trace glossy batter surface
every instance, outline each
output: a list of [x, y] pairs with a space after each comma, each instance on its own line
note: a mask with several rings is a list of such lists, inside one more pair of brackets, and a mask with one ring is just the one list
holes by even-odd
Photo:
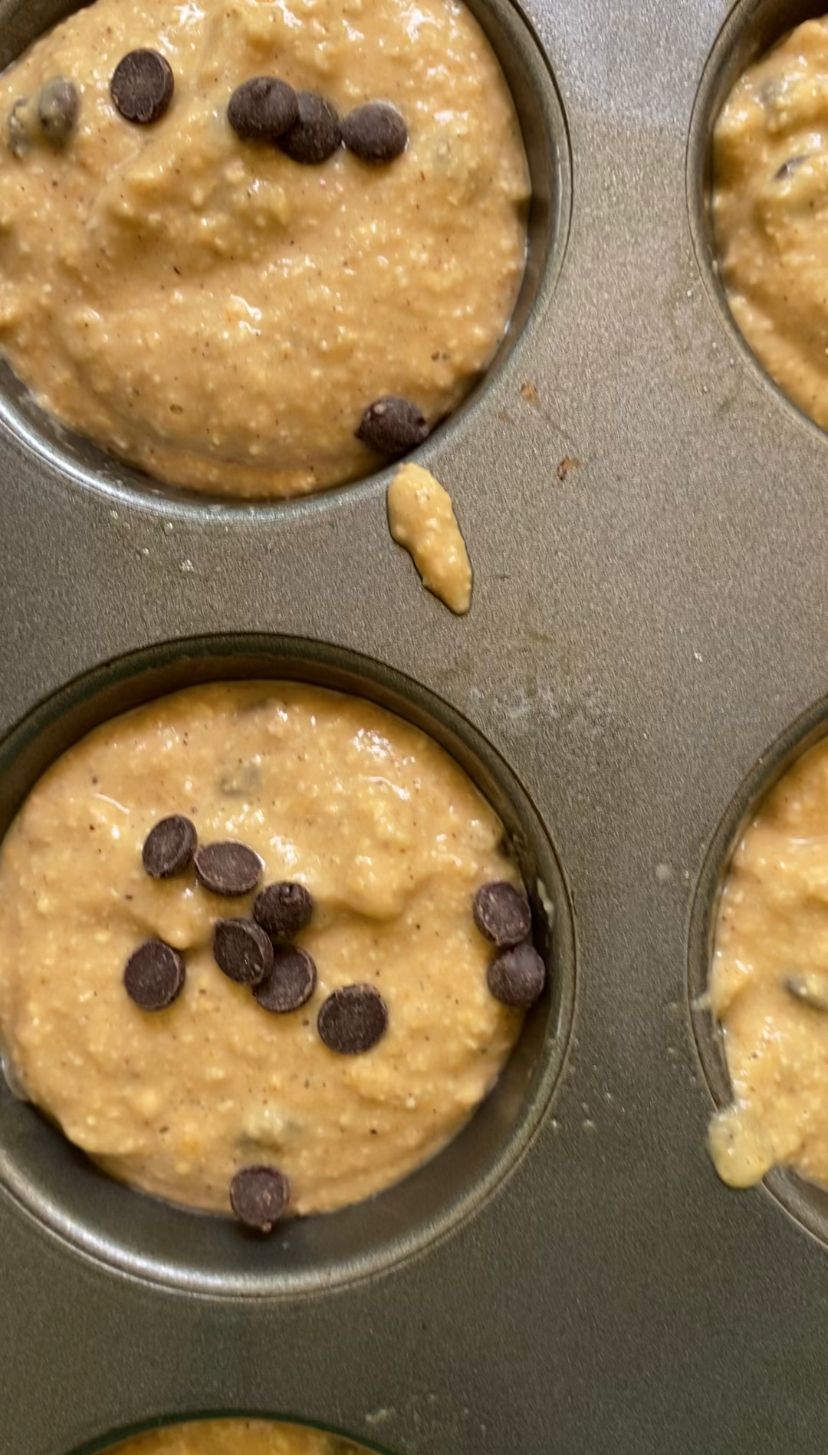
[[712, 1006], [724, 1029], [726, 1054], [734, 1093], [734, 1106], [720, 1114], [711, 1126], [711, 1147], [719, 1175], [736, 1187], [758, 1182], [775, 1164], [790, 1165], [808, 1179], [828, 1185], [828, 740], [801, 757], [765, 799], [740, 843], [722, 894], [711, 979]]
[[[517, 877], [501, 849], [502, 825], [454, 761], [425, 734], [367, 702], [296, 684], [253, 682], [200, 686], [157, 701], [95, 729], [55, 764], [34, 788], [0, 849], [0, 1028], [14, 1078], [75, 1142], [118, 1178], [178, 1203], [227, 1212], [229, 1181], [245, 1165], [275, 1165], [291, 1180], [293, 1213], [329, 1210], [374, 1194], [428, 1159], [461, 1127], [495, 1080], [521, 1027], [521, 1013], [493, 1000], [485, 980], [492, 949], [472, 921], [473, 896], [481, 883]], [[270, 1014], [219, 969], [212, 956], [215, 919], [249, 914], [253, 895], [231, 900], [206, 891], [190, 871], [159, 882], [142, 868], [142, 844], [156, 821], [173, 812], [191, 817], [202, 844], [231, 839], [248, 845], [264, 862], [263, 882], [299, 881], [315, 898], [314, 918], [297, 939], [317, 963], [318, 985], [307, 1005], [289, 1014]], [[366, 981], [388, 1004], [388, 1032], [363, 1055], [336, 1055], [317, 1032], [318, 1009], [333, 989]], [[177, 1000], [165, 1010], [143, 1011], [127, 996], [122, 979], [126, 960], [148, 938], [160, 938], [185, 956], [187, 982]]]
[[801, 24], [738, 80], [715, 127], [713, 217], [722, 277], [733, 316], [761, 363], [786, 393], [822, 426], [828, 426], [828, 77], [828, 17]]
[[[365, 408], [383, 395], [405, 395], [434, 423], [457, 406], [488, 363], [508, 322], [523, 271], [528, 172], [514, 107], [493, 52], [471, 14], [455, 0], [98, 0], [47, 35], [0, 79], [0, 119], [4, 128], [17, 97], [32, 97], [57, 74], [72, 79], [82, 93], [78, 131], [63, 150], [38, 142], [19, 156], [0, 142], [0, 347], [46, 409], [109, 450], [169, 483], [233, 497], [302, 494], [370, 472], [383, 462], [353, 436]], [[225, 117], [229, 98], [240, 82], [267, 73], [328, 98], [343, 116], [366, 100], [390, 100], [403, 114], [411, 137], [405, 154], [386, 166], [365, 164], [343, 148], [321, 166], [299, 165], [271, 146], [240, 141]], [[110, 79], [122, 56], [140, 46], [159, 50], [174, 68], [175, 94], [168, 113], [151, 126], [130, 125], [111, 104]]]
[[117, 1446], [111, 1455], [367, 1455], [363, 1447], [338, 1437], [299, 1427], [257, 1420], [224, 1419], [193, 1422], [169, 1427], [133, 1438]]

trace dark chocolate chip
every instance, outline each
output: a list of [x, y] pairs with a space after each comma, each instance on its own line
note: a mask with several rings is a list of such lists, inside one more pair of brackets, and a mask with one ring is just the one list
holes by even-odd
[[364, 104], [352, 111], [342, 123], [342, 135], [346, 147], [363, 161], [374, 163], [387, 163], [400, 156], [408, 144], [408, 131], [404, 118], [394, 106], [386, 102], [379, 101]]
[[808, 155], [794, 155], [783, 163], [774, 174], [774, 180], [785, 180], [792, 176], [805, 161], [809, 160]]
[[327, 160], [341, 145], [342, 136], [339, 118], [335, 109], [325, 98], [314, 92], [300, 91], [297, 95], [298, 117], [294, 124], [279, 138], [278, 145], [285, 154], [296, 162], [309, 165], [318, 165]]
[[254, 996], [261, 1007], [269, 1012], [286, 1013], [298, 1009], [310, 999], [316, 987], [317, 975], [315, 963], [307, 952], [297, 947], [278, 947], [272, 954], [272, 968], [263, 982], [254, 989]]
[[110, 88], [111, 97], [119, 113], [129, 122], [146, 125], [156, 122], [167, 112], [174, 93], [174, 75], [169, 62], [157, 51], [150, 49], [136, 49], [125, 56], [118, 65], [111, 79]]
[[252, 1166], [241, 1169], [233, 1178], [230, 1187], [230, 1201], [233, 1212], [242, 1223], [263, 1233], [270, 1233], [275, 1225], [283, 1215], [290, 1199], [290, 1185], [286, 1176], [277, 1169], [266, 1166]]
[[65, 145], [76, 128], [80, 111], [80, 96], [77, 88], [72, 81], [60, 75], [46, 83], [40, 92], [37, 109], [40, 126], [44, 135], [52, 145], [59, 148]]
[[126, 990], [131, 999], [144, 1010], [159, 1010], [167, 1007], [177, 998], [183, 987], [185, 979], [185, 965], [182, 956], [169, 945], [159, 939], [151, 939], [142, 944], [130, 957], [125, 968], [123, 979]]
[[509, 882], [492, 882], [483, 886], [478, 890], [474, 900], [473, 913], [475, 924], [484, 936], [500, 948], [515, 946], [528, 938], [531, 932], [531, 911], [525, 894]]
[[213, 893], [226, 897], [237, 897], [251, 892], [258, 884], [262, 870], [261, 860], [249, 847], [237, 842], [227, 841], [200, 846], [195, 855], [195, 869], [197, 877], [202, 885]]
[[328, 1048], [338, 1053], [352, 1055], [367, 1052], [380, 1040], [388, 1026], [388, 1011], [385, 1001], [376, 989], [366, 984], [354, 984], [333, 992], [323, 1004], [318, 1015], [317, 1026], [320, 1037]]
[[230, 978], [238, 983], [256, 986], [269, 974], [273, 964], [273, 947], [267, 934], [251, 920], [241, 919], [224, 919], [217, 922], [214, 930], [213, 951], [216, 962], [221, 970]]
[[197, 845], [197, 834], [194, 826], [189, 819], [181, 815], [171, 815], [159, 821], [150, 832], [144, 843], [142, 853], [142, 863], [147, 874], [156, 879], [165, 879], [185, 871], [192, 863]]
[[545, 986], [546, 972], [544, 961], [529, 942], [502, 951], [489, 965], [487, 976], [488, 988], [495, 999], [510, 1006], [528, 1008], [539, 998]]
[[228, 106], [228, 121], [239, 137], [245, 140], [274, 142], [296, 123], [300, 114], [295, 90], [286, 83], [274, 77], [261, 77], [251, 79], [241, 85], [234, 91]]
[[302, 884], [295, 882], [280, 882], [266, 886], [256, 897], [253, 907], [253, 915], [258, 924], [274, 939], [293, 939], [309, 924], [313, 913], [313, 899], [309, 892]]
[[391, 457], [400, 456], [422, 443], [428, 437], [429, 427], [419, 408], [407, 399], [396, 396], [386, 396], [372, 403], [366, 410], [356, 431], [356, 437], [378, 453]]

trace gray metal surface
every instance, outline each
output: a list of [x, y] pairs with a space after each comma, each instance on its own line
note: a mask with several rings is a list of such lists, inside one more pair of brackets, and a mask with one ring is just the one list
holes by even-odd
[[[211, 1409], [262, 1411], [319, 1420], [399, 1455], [644, 1455], [825, 1450], [827, 1250], [787, 1209], [821, 1234], [821, 1210], [791, 1186], [734, 1195], [717, 1182], [703, 1145], [712, 1092], [723, 1090], [714, 1037], [690, 1002], [700, 985], [715, 880], [761, 761], [781, 762], [800, 714], [810, 732], [827, 683], [826, 438], [783, 401], [732, 335], [709, 266], [700, 185], [706, 122], [733, 43], [749, 47], [805, 13], [783, 3], [741, 4], [709, 68], [725, 4], [526, 0], [526, 9], [554, 69], [572, 144], [572, 214], [568, 233], [565, 184], [556, 242], [540, 208], [535, 258], [551, 257], [544, 279], [530, 286], [527, 327], [473, 405], [421, 453], [452, 490], [477, 572], [472, 614], [456, 621], [425, 593], [386, 530], [383, 478], [293, 508], [211, 509], [135, 492], [124, 473], [67, 459], [72, 446], [40, 436], [9, 398], [2, 407], [1, 727], [5, 730], [80, 673], [159, 642], [208, 634], [277, 633], [356, 651], [420, 687], [411, 698], [475, 753], [474, 725], [518, 778], [553, 842], [570, 892], [577, 943], [577, 1004], [563, 1073], [535, 1115], [513, 1110], [468, 1163], [468, 1187], [456, 1158], [447, 1197], [405, 1212], [374, 1239], [399, 1254], [335, 1274], [278, 1286], [284, 1260], [253, 1296], [187, 1291], [115, 1269], [49, 1228], [16, 1191], [0, 1193], [1, 1455], [61, 1455], [153, 1415]], [[565, 151], [545, 67], [525, 46], [509, 0], [487, 0], [526, 115], [535, 115], [535, 162]], [[536, 1022], [527, 1077], [553, 1080], [568, 1018]], [[11, 48], [50, 6], [38, 0], [0, 2], [0, 38]], [[32, 1183], [37, 1155], [6, 1144], [2, 1157]], [[580, 462], [560, 480], [555, 466], [567, 456]], [[562, 977], [571, 990], [571, 956], [564, 945]]]

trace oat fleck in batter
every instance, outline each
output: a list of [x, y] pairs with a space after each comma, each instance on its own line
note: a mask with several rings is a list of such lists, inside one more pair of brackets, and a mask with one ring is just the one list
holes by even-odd
[[[542, 990], [544, 967], [527, 942], [532, 925], [515, 867], [502, 851], [502, 826], [454, 760], [414, 727], [367, 702], [304, 685], [251, 682], [199, 686], [147, 705], [98, 728], [57, 761], [31, 793], [0, 849], [0, 1028], [13, 1077], [74, 1141], [112, 1174], [146, 1191], [197, 1208], [229, 1212], [228, 1187], [238, 1216], [265, 1229], [281, 1214], [286, 1188], [254, 1173], [264, 1165], [289, 1182], [291, 1212], [331, 1211], [387, 1187], [427, 1159], [457, 1132], [492, 1086], [521, 1028], [521, 1009]], [[183, 821], [198, 827], [195, 849]]]
[[758, 1182], [775, 1164], [790, 1166], [806, 1178], [828, 1186], [828, 740], [801, 756], [765, 799], [741, 841], [723, 891], [717, 927], [711, 986], [712, 1007], [722, 1024], [735, 1104], [713, 1120], [710, 1141], [716, 1167], [725, 1182], [742, 1187]]
[[494, 54], [473, 16], [455, 0], [272, 0], [96, 0], [37, 42], [0, 82], [0, 347], [18, 374], [52, 414], [152, 476], [195, 490], [253, 497], [298, 495], [363, 475], [414, 444], [461, 401], [492, 357], [512, 310], [524, 268], [528, 171], [514, 107]]
[[172, 1426], [136, 1437], [116, 1447], [111, 1455], [368, 1455], [362, 1447], [342, 1438], [309, 1429], [262, 1420], [223, 1419], [191, 1422]]
[[828, 17], [804, 22], [745, 73], [734, 86], [715, 128], [713, 217], [721, 271], [733, 317], [758, 358], [782, 389], [821, 426], [828, 427], [828, 148]]

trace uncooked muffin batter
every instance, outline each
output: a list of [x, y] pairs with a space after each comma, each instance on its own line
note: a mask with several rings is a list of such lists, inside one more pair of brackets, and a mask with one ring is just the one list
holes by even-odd
[[389, 528], [394, 539], [410, 553], [425, 586], [456, 614], [465, 614], [470, 608], [473, 582], [471, 565], [463, 536], [458, 525], [450, 495], [443, 485], [428, 471], [414, 463], [405, 463], [396, 473], [387, 493]]
[[828, 17], [802, 23], [738, 80], [715, 127], [713, 215], [721, 272], [734, 318], [761, 363], [786, 393], [822, 426], [828, 426], [828, 153]]
[[711, 984], [712, 1008], [722, 1023], [735, 1104], [715, 1118], [711, 1128], [711, 1147], [719, 1175], [736, 1187], [756, 1183], [776, 1164], [791, 1166], [808, 1179], [828, 1185], [828, 741], [824, 741], [795, 762], [762, 804], [740, 843], [723, 891], [717, 927]]
[[111, 1455], [367, 1455], [363, 1448], [348, 1440], [301, 1427], [259, 1420], [224, 1419], [199, 1421], [171, 1426], [136, 1437], [116, 1446]]
[[[175, 0], [97, 0], [44, 37], [0, 81], [0, 124], [10, 132], [0, 143], [0, 347], [42, 404], [63, 421], [155, 477], [198, 490], [238, 496], [296, 495], [366, 474], [384, 461], [354, 436], [366, 408], [388, 396], [402, 396], [433, 425], [455, 408], [487, 365], [506, 326], [524, 269], [527, 168], [514, 106], [494, 55], [474, 18], [455, 0]], [[228, 120], [228, 104], [240, 83], [270, 75], [331, 102], [344, 122], [367, 101], [393, 102], [408, 132], [405, 150], [388, 162], [364, 161], [343, 145], [320, 165], [297, 162], [276, 145], [239, 136]], [[123, 57], [140, 48], [156, 50], [169, 64], [175, 89], [166, 111], [150, 124], [134, 124], [113, 105], [111, 81]], [[37, 118], [42, 103], [49, 120], [56, 77], [76, 88], [79, 114], [54, 135]]]
[[[365, 1197], [403, 1177], [455, 1134], [493, 1084], [519, 1032], [526, 997], [509, 953], [501, 961], [516, 987], [509, 1006], [497, 999], [500, 971], [487, 986], [493, 941], [513, 946], [530, 934], [527, 906], [507, 885], [519, 876], [502, 849], [502, 825], [458, 766], [430, 737], [366, 701], [298, 684], [255, 682], [197, 686], [138, 709], [96, 729], [55, 763], [30, 794], [0, 849], [0, 1027], [15, 1082], [110, 1173], [146, 1191], [198, 1208], [228, 1212], [228, 1185], [245, 1167], [274, 1166], [290, 1180], [292, 1213], [330, 1210]], [[214, 942], [216, 921], [247, 916], [261, 886], [285, 881], [314, 904], [293, 944], [315, 964], [317, 981], [289, 1013], [264, 989], [236, 982], [238, 945]], [[333, 992], [355, 986], [388, 1016], [365, 1054], [339, 1054], [354, 1024], [320, 1011]], [[231, 899], [204, 887], [222, 877], [206, 848], [228, 840], [243, 844], [255, 863], [245, 891]], [[160, 941], [181, 972], [167, 995], [152, 1000], [157, 980], [137, 974], [127, 993], [125, 970], [141, 945]], [[184, 839], [145, 843], [156, 823], [170, 815], [187, 816], [199, 834], [194, 869]], [[480, 907], [474, 897], [486, 883], [494, 886]]]

